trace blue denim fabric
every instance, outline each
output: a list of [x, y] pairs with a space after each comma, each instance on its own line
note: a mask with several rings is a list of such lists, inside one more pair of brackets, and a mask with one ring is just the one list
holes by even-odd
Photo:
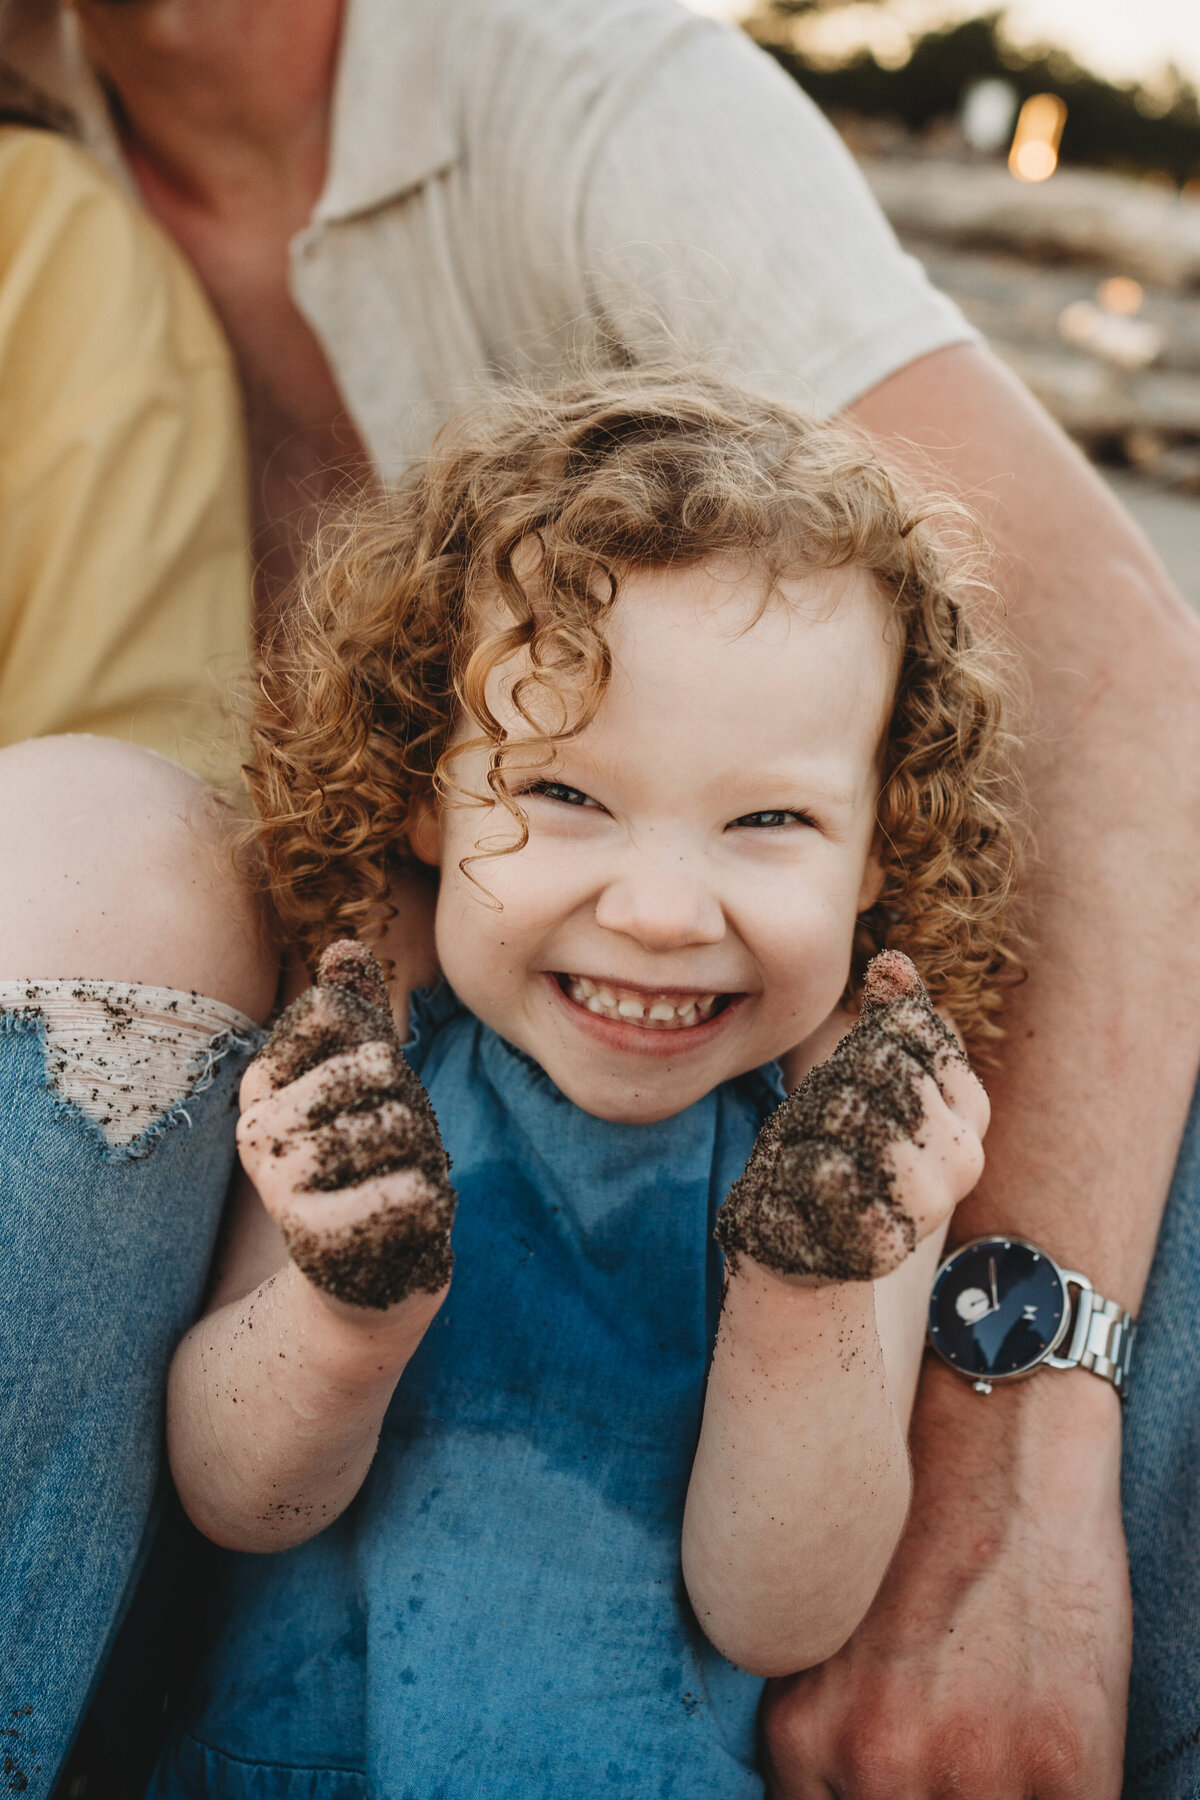
[[1197, 1089], [1141, 1314], [1125, 1424], [1123, 1493], [1133, 1590], [1135, 1631], [1124, 1800], [1200, 1800], [1200, 1093]]
[[552, 1800], [599, 1795], [635, 1800], [760, 1800], [763, 1785], [754, 1767], [754, 1722], [762, 1684], [718, 1657], [695, 1626], [679, 1577], [680, 1528], [718, 1302], [721, 1263], [711, 1235], [715, 1209], [744, 1164], [762, 1119], [783, 1095], [776, 1069], [727, 1084], [680, 1115], [646, 1127], [605, 1123], [572, 1106], [536, 1065], [466, 1013], [445, 989], [413, 1006], [418, 1038], [409, 1051], [439, 1117], [460, 1198], [452, 1292], [395, 1393], [370, 1476], [346, 1515], [306, 1544], [275, 1556], [224, 1556], [210, 1651], [191, 1708], [159, 1765], [153, 1795], [285, 1800]]
[[50, 1793], [130, 1594], [148, 1539], [160, 1467], [163, 1378], [170, 1354], [199, 1306], [232, 1164], [237, 1084], [253, 1042], [228, 1035], [206, 1079], [129, 1146], [114, 1149], [95, 1125], [47, 1084], [41, 1025], [36, 1019], [0, 1012], [0, 1728], [0, 1789], [36, 1799]]

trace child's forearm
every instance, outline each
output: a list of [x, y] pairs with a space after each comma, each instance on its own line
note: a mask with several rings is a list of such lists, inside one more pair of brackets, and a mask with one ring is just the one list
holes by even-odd
[[394, 1388], [441, 1302], [441, 1295], [418, 1293], [382, 1312], [330, 1305], [291, 1262], [257, 1290], [203, 1318], [181, 1343], [171, 1368], [168, 1401], [168, 1445], [172, 1471], [185, 1508], [197, 1527], [221, 1546], [246, 1551], [275, 1551], [302, 1542], [332, 1522], [354, 1498], [372, 1462], [382, 1420]]
[[319, 959], [317, 984], [291, 1002], [243, 1079], [237, 1143], [246, 1179], [237, 1185], [228, 1225], [223, 1292], [238, 1294], [278, 1257], [278, 1273], [242, 1298], [214, 1308], [182, 1342], [172, 1365], [167, 1401], [170, 1463], [184, 1505], [199, 1528], [223, 1546], [252, 1551], [280, 1550], [315, 1535], [339, 1515], [357, 1492], [371, 1464], [384, 1414], [398, 1380], [442, 1301], [453, 1262], [449, 1238], [455, 1202], [446, 1156], [427, 1096], [401, 1051], [383, 970], [361, 943], [339, 939]]
[[910, 1492], [905, 1434], [889, 1392], [876, 1324], [872, 1282], [793, 1285], [743, 1257], [728, 1281], [684, 1522], [683, 1567], [689, 1595], [703, 1630], [729, 1659], [763, 1676], [791, 1673], [825, 1660], [840, 1647], [869, 1608], [904, 1522]]

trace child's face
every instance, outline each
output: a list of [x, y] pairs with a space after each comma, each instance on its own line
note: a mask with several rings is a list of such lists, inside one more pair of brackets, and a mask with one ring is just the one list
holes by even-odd
[[[529, 817], [526, 847], [473, 864], [475, 876], [503, 906], [498, 910], [458, 868], [480, 845], [512, 838], [512, 822], [502, 808], [447, 805], [417, 833], [420, 850], [441, 864], [436, 941], [445, 975], [469, 1009], [536, 1060], [567, 1096], [590, 1113], [613, 1120], [649, 1122], [680, 1111], [721, 1082], [803, 1043], [835, 1009], [847, 978], [856, 914], [876, 899], [880, 881], [874, 850], [879, 749], [894, 687], [897, 657], [885, 640], [885, 609], [868, 576], [851, 569], [787, 581], [758, 617], [764, 581], [730, 565], [710, 564], [672, 572], [640, 571], [626, 581], [607, 625], [615, 672], [596, 718], [578, 738], [559, 746], [553, 767], [525, 777], [510, 769], [510, 785]], [[490, 703], [517, 740], [523, 734], [506, 695], [524, 663], [513, 662], [494, 680]], [[486, 753], [469, 751], [455, 763], [455, 777], [467, 790], [486, 796]]]

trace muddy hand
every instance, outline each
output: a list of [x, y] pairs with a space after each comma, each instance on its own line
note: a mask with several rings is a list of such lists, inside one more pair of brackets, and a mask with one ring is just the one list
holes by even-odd
[[318, 966], [317, 983], [287, 1008], [243, 1080], [238, 1139], [243, 1164], [284, 1237], [293, 1260], [316, 1287], [346, 1305], [382, 1310], [416, 1292], [437, 1293], [448, 1281], [454, 1261], [449, 1240], [456, 1199], [448, 1180], [449, 1164], [425, 1090], [402, 1054], [381, 969], [369, 950], [351, 939], [327, 948]]
[[988, 1101], [952, 1031], [935, 1013], [913, 964], [897, 951], [885, 951], [872, 960], [867, 972], [860, 1018], [827, 1061], [814, 1069], [764, 1124], [746, 1167], [717, 1216], [716, 1235], [734, 1264], [741, 1254], [781, 1274], [842, 1281], [878, 1279], [900, 1264], [920, 1239], [941, 1224], [978, 1180], [983, 1164], [981, 1140], [988, 1121]]

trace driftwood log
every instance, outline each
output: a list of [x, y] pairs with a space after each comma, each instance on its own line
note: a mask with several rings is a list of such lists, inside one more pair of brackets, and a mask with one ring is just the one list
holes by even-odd
[[[1067, 430], [1089, 448], [1123, 444], [1131, 460], [1179, 485], [1200, 488], [1200, 203], [1104, 174], [1067, 170], [1040, 184], [1018, 183], [1002, 164], [958, 162], [936, 158], [865, 158], [863, 170], [904, 244], [921, 260], [936, 285], [956, 300], [965, 314]], [[1144, 299], [1136, 318], [1150, 328], [1160, 347], [1143, 368], [1129, 368], [1072, 337], [1065, 314], [1083, 305], [1102, 311], [1099, 283], [1114, 275], [1131, 276], [1143, 285]]]
[[1200, 289], [1200, 203], [1160, 187], [1094, 171], [1060, 169], [1048, 182], [1028, 183], [1015, 180], [1003, 164], [893, 157], [863, 161], [864, 173], [889, 218], [900, 232], [962, 247], [1002, 249], [1036, 260], [1081, 262], [1179, 292]]

